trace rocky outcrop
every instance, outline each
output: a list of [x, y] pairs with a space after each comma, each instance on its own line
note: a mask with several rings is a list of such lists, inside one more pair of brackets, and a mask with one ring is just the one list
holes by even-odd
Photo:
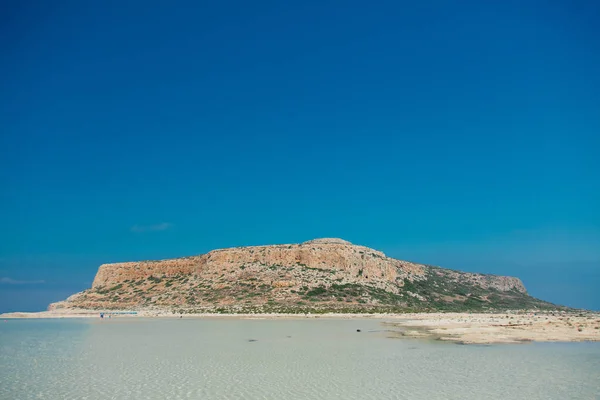
[[75, 295], [63, 302], [53, 304], [50, 308], [135, 308], [174, 308], [185, 310], [204, 311], [214, 309], [227, 310], [284, 310], [312, 308], [335, 310], [384, 308], [403, 309], [439, 309], [445, 307], [493, 307], [498, 304], [514, 305], [515, 300], [531, 302], [521, 281], [517, 278], [459, 272], [391, 258], [379, 251], [342, 240], [329, 238], [312, 240], [299, 244], [242, 247], [214, 250], [203, 255], [166, 260], [118, 263], [101, 265], [90, 289]]
[[94, 280], [92, 288], [114, 285], [128, 279], [146, 278], [151, 276], [166, 277], [178, 275], [211, 276], [217, 273], [226, 273], [229, 278], [236, 277], [247, 267], [255, 270], [268, 269], [274, 265], [278, 269], [301, 268], [325, 271], [336, 271], [349, 281], [357, 283], [369, 282], [381, 287], [395, 284], [398, 278], [423, 276], [424, 272], [423, 265], [388, 258], [381, 252], [362, 246], [357, 246], [339, 239], [318, 239], [300, 244], [243, 247], [214, 250], [205, 255], [158, 261], [149, 261], [106, 264], [101, 266]]

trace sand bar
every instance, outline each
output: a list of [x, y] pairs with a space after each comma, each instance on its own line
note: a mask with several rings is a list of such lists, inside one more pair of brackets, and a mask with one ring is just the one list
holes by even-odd
[[[600, 313], [587, 311], [577, 312], [527, 312], [521, 311], [487, 314], [463, 313], [423, 313], [401, 314], [340, 314], [336, 313], [314, 314], [226, 314], [208, 313], [183, 315], [161, 310], [149, 310], [139, 311], [135, 314], [130, 314], [128, 310], [116, 311], [112, 310], [105, 312], [105, 317], [118, 318], [232, 318], [252, 319], [309, 318], [378, 319], [389, 329], [390, 337], [404, 338], [431, 339], [468, 344], [545, 342], [567, 342], [600, 341]], [[61, 310], [32, 313], [19, 312], [0, 314], [0, 318], [5, 319], [79, 318], [99, 318], [100, 310]]]

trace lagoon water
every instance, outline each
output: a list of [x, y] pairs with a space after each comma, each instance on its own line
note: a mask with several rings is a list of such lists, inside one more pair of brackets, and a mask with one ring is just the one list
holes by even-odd
[[386, 327], [376, 320], [299, 319], [295, 320], [183, 319], [114, 318], [102, 320], [14, 320], [0, 322], [0, 399], [361, 399], [600, 399], [600, 344], [587, 343], [468, 346], [447, 343], [391, 338]]

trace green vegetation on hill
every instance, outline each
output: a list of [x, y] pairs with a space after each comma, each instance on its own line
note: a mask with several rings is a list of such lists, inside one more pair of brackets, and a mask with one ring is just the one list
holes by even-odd
[[345, 313], [437, 311], [476, 312], [525, 309], [555, 309], [559, 307], [527, 295], [521, 282], [515, 278], [468, 273], [392, 259], [374, 250], [331, 239], [323, 241], [312, 241], [301, 245], [267, 246], [219, 250], [202, 256], [152, 262], [114, 264], [102, 267], [95, 282], [104, 282], [103, 286], [96, 285], [60, 305], [65, 307], [99, 309], [176, 309], [182, 312], [254, 312], [307, 313], [336, 312]]
[[[430, 267], [423, 279], [415, 280], [404, 279], [398, 283], [397, 293], [367, 284], [347, 283], [338, 283], [338, 279], [314, 286], [304, 285], [283, 291], [255, 277], [228, 283], [221, 277], [215, 281], [203, 280], [184, 275], [154, 276], [138, 280], [128, 280], [108, 288], [99, 287], [84, 294], [97, 300], [99, 308], [120, 308], [124, 304], [136, 307], [174, 307], [180, 312], [195, 312], [294, 313], [323, 313], [328, 312], [351, 313], [391, 313], [439, 311], [457, 312], [529, 309], [553, 309], [558, 307], [515, 290], [502, 291], [491, 288], [483, 288], [460, 279], [452, 279], [443, 274], [444, 270]], [[319, 274], [330, 275], [329, 270], [318, 270]], [[272, 266], [268, 266], [269, 271], [277, 270]]]

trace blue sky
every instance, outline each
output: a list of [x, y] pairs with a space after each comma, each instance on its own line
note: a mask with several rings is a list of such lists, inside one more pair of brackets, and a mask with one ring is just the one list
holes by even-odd
[[598, 2], [478, 2], [297, 2], [180, 2], [177, 6], [163, 2], [7, 2], [0, 17], [0, 311], [37, 310], [89, 286], [100, 263], [185, 256], [231, 246], [298, 242], [317, 237], [339, 237], [384, 251], [390, 256], [458, 269], [521, 276], [532, 295], [571, 306], [600, 309], [600, 37]]

